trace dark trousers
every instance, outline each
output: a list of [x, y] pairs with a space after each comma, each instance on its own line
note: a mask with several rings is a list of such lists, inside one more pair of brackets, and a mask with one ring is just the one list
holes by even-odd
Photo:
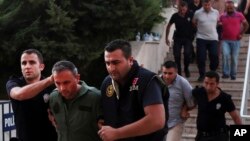
[[178, 72], [181, 76], [181, 70], [182, 72], [181, 65], [181, 50], [183, 46], [184, 50], [184, 69], [187, 70], [189, 66], [192, 53], [192, 41], [190, 39], [182, 38], [176, 38], [174, 39], [173, 52], [174, 56], [176, 64], [177, 64], [178, 70]]
[[197, 62], [200, 76], [204, 76], [206, 71], [205, 68], [206, 65], [205, 65], [207, 53], [208, 50], [208, 54], [210, 63], [209, 68], [210, 66], [210, 70], [216, 71], [216, 68], [217, 70], [219, 64], [218, 51], [217, 47], [218, 45], [218, 41], [214, 40], [207, 40], [199, 39], [199, 37], [196, 41], [197, 45]]

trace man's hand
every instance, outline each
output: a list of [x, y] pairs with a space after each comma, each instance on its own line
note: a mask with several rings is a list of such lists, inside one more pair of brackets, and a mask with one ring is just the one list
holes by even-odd
[[103, 119], [99, 119], [97, 123], [98, 124], [98, 128], [101, 129], [102, 127], [103, 125], [104, 127], [104, 120]]
[[102, 126], [102, 127], [98, 132], [98, 133], [100, 137], [103, 141], [114, 141], [118, 139], [119, 139], [118, 130], [114, 128], [113, 128], [110, 126]]
[[248, 14], [248, 10], [247, 7], [244, 11], [244, 15], [247, 15]]
[[243, 34], [239, 34], [237, 38], [239, 39], [237, 40], [241, 40], [243, 36]]
[[181, 113], [181, 118], [185, 120], [186, 120], [190, 117], [190, 113], [188, 111], [182, 110]]
[[166, 39], [166, 43], [169, 47], [170, 46], [170, 42], [169, 39]]
[[50, 109], [47, 110], [48, 113], [48, 117], [54, 127], [57, 129], [58, 126], [57, 125], [55, 118], [52, 113]]

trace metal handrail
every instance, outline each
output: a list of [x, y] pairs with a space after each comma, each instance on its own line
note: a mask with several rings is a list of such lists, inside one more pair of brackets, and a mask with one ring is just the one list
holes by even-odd
[[247, 57], [245, 73], [244, 85], [243, 89], [242, 98], [241, 102], [240, 115], [242, 118], [250, 118], [250, 115], [248, 114], [247, 113], [248, 104], [249, 90], [249, 83], [250, 69], [249, 71], [250, 67], [250, 38], [249, 36], [249, 40]]

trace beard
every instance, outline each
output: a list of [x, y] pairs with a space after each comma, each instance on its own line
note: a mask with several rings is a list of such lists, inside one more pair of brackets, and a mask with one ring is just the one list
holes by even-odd
[[227, 11], [228, 16], [229, 15], [231, 15], [235, 12], [233, 11]]

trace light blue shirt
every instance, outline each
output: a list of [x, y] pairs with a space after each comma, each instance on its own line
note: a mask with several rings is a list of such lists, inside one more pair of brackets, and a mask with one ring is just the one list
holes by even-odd
[[181, 114], [181, 110], [183, 106], [184, 102], [185, 102], [188, 107], [193, 107], [194, 105], [192, 94], [192, 87], [188, 81], [186, 79], [179, 75], [178, 74], [175, 80], [174, 80], [172, 84], [168, 85], [169, 93], [169, 102], [168, 104], [169, 108], [169, 112], [168, 127], [170, 128], [178, 124], [178, 123], [182, 123], [184, 122], [180, 114]]

